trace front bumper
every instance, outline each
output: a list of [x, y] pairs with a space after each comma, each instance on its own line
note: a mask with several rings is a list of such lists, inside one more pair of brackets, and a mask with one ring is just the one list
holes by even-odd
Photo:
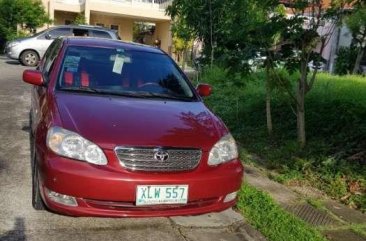
[[4, 50], [4, 53], [8, 58], [18, 60], [19, 58], [20, 52], [15, 48], [10, 48], [6, 46]]
[[[52, 155], [42, 161], [41, 172], [41, 183], [42, 197], [49, 209], [63, 214], [75, 216], [141, 217], [162, 216], [193, 215], [224, 210], [234, 205], [236, 201], [224, 202], [224, 198], [228, 194], [239, 190], [242, 181], [243, 167], [238, 159], [214, 168], [201, 165], [194, 171], [178, 173], [154, 173], [134, 172], [125, 170], [121, 167], [112, 152], [106, 153], [110, 165], [101, 167]], [[188, 203], [183, 205], [169, 205], [135, 206], [136, 189], [137, 185], [184, 185], [189, 185]], [[77, 207], [66, 206], [52, 201], [46, 196], [46, 189], [70, 196], [75, 197], [78, 203]]]

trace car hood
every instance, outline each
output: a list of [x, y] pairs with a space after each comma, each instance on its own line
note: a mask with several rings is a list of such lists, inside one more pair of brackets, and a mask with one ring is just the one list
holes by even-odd
[[66, 93], [60, 92], [56, 95], [56, 100], [60, 116], [61, 116], [63, 128], [76, 132], [91, 141], [106, 149], [113, 149], [117, 146], [147, 146], [189, 147], [200, 148], [206, 151], [210, 150], [215, 143], [224, 135], [227, 133], [227, 129], [220, 119], [213, 115], [202, 102], [190, 102], [170, 101], [122, 97], [102, 96], [87, 94]]
[[25, 37], [14, 39], [14, 40], [9, 42], [9, 43], [12, 42], [23, 42], [28, 40], [32, 38], [32, 36], [28, 36], [30, 37]]

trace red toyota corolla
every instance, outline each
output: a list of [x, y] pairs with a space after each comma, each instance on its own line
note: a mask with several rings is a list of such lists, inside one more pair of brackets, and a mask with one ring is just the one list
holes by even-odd
[[61, 38], [55, 40], [46, 53], [37, 70], [26, 70], [23, 74], [23, 80], [33, 85], [31, 114], [33, 198], [32, 202], [35, 209], [42, 209], [46, 207], [56, 212], [74, 216], [106, 216], [125, 217], [189, 215], [223, 210], [235, 205], [237, 192], [242, 182], [243, 168], [239, 159], [235, 141], [221, 120], [206, 108], [200, 96], [208, 96], [212, 90], [210, 86], [202, 84], [195, 89], [170, 57], [156, 48], [110, 40], [86, 38]]

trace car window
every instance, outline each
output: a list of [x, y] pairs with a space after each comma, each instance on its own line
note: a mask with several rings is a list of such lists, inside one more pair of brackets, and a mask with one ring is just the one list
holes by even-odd
[[66, 51], [58, 84], [58, 88], [64, 90], [93, 91], [97, 93], [120, 95], [126, 95], [136, 97], [143, 97], [192, 100], [197, 100], [187, 79], [176, 66], [171, 58], [164, 54], [118, 48], [93, 47], [77, 46], [70, 46]]
[[72, 32], [73, 32], [73, 36], [82, 36], [86, 37], [89, 36], [89, 32], [88, 29], [84, 29], [74, 28]]
[[49, 78], [49, 73], [51, 72], [54, 65], [54, 62], [56, 58], [58, 53], [61, 46], [61, 40], [57, 39], [56, 41], [55, 39], [47, 50], [44, 57], [42, 71], [46, 82], [48, 82]]
[[50, 39], [54, 39], [58, 37], [65, 36], [70, 36], [72, 35], [71, 30], [71, 28], [57, 28], [52, 30], [45, 34], [48, 35], [52, 38]]
[[111, 39], [112, 38], [110, 34], [104, 31], [92, 30], [91, 30], [93, 38], [94, 37], [103, 38], [107, 38]]

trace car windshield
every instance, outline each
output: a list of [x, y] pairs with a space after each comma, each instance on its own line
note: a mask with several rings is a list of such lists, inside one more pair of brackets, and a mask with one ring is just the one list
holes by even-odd
[[190, 101], [197, 100], [191, 88], [186, 79], [177, 68], [169, 57], [163, 54], [119, 48], [90, 47], [78, 46], [70, 46], [67, 50], [64, 59], [60, 76], [57, 86], [58, 90], [99, 94], [116, 95], [138, 98], [155, 98], [170, 99]]
[[44, 30], [40, 31], [42, 32], [35, 33], [32, 37], [36, 37], [41, 35], [50, 29], [46, 29]]

